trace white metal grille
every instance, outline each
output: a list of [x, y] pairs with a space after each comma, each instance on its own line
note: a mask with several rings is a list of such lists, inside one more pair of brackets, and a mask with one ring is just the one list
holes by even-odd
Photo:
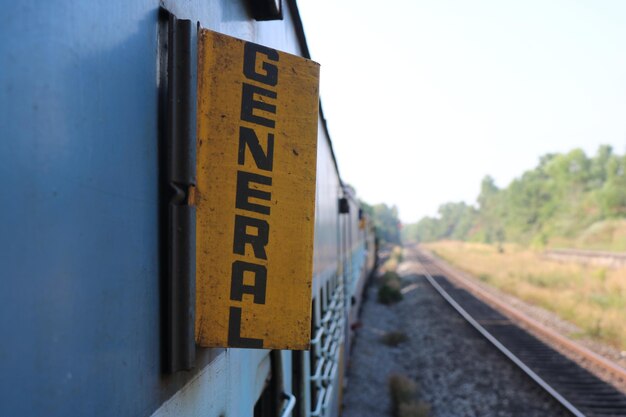
[[321, 320], [315, 331], [315, 335], [311, 344], [311, 353], [314, 358], [311, 380], [312, 390], [315, 394], [312, 403], [311, 417], [323, 417], [329, 415], [329, 409], [337, 383], [336, 379], [340, 364], [339, 360], [340, 348], [343, 342], [344, 332], [344, 290], [343, 285], [337, 285], [331, 295], [325, 309], [321, 313]]

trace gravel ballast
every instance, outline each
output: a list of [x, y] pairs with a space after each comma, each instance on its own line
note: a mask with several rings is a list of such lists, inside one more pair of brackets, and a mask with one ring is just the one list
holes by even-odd
[[[392, 408], [388, 385], [388, 378], [394, 374], [405, 375], [419, 384], [419, 401], [429, 404], [431, 408], [430, 415], [434, 417], [487, 416], [513, 416], [528, 417], [565, 416], [569, 415], [550, 397], [539, 388], [521, 371], [511, 363], [459, 316], [435, 291], [421, 274], [420, 266], [406, 253], [407, 259], [397, 268], [408, 291], [401, 302], [387, 306], [376, 302], [377, 286], [375, 282], [366, 289], [366, 297], [361, 314], [362, 325], [358, 330], [350, 361], [347, 389], [345, 393], [343, 417], [390, 416]], [[391, 331], [405, 332], [409, 339], [395, 347], [387, 346], [381, 342], [382, 335]]]

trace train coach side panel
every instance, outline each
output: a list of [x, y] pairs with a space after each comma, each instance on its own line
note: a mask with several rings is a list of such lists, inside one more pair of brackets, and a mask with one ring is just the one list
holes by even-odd
[[[203, 376], [216, 378], [228, 372], [233, 393], [242, 379], [250, 379], [251, 371], [219, 364], [229, 356], [221, 349], [198, 349], [195, 370], [167, 376], [161, 370], [159, 216], [158, 92], [157, 82], [159, 6], [163, 6], [180, 17], [199, 22], [203, 27], [301, 55], [289, 8], [284, 4], [284, 21], [253, 22], [244, 2], [226, 0], [204, 1], [153, 0], [92, 2], [63, 0], [52, 2], [26, 1], [3, 3], [4, 20], [1, 26], [0, 70], [0, 171], [4, 181], [0, 209], [0, 253], [3, 288], [0, 292], [0, 329], [4, 337], [0, 347], [0, 363], [2, 367], [0, 415], [93, 416], [148, 416], [184, 386], [191, 386]], [[193, 395], [186, 398], [184, 416], [199, 412], [200, 397]], [[203, 394], [218, 400], [223, 388], [216, 379]], [[249, 367], [258, 367], [264, 358], [248, 355]]]
[[2, 367], [0, 416], [144, 415], [149, 411], [152, 393], [159, 387], [159, 318], [157, 93], [156, 84], [156, 4], [145, 2], [56, 2], [4, 2], [1, 28], [0, 115], [0, 169], [8, 187], [3, 187], [1, 215], [2, 278], [4, 290], [0, 291], [0, 328], [4, 336], [0, 348]]
[[337, 273], [339, 265], [338, 257], [339, 253], [339, 232], [338, 203], [341, 187], [331, 149], [320, 121], [318, 129], [318, 162], [317, 171], [315, 227], [314, 262], [314, 280], [313, 295], [317, 294], [322, 281]]

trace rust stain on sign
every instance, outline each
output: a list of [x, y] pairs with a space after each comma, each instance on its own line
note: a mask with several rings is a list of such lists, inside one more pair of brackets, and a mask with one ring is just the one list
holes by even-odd
[[199, 33], [197, 179], [195, 198], [197, 206], [196, 301], [196, 341], [202, 346], [290, 349], [307, 349], [310, 340], [311, 298], [319, 81], [319, 65], [309, 60], [259, 45], [202, 29]]

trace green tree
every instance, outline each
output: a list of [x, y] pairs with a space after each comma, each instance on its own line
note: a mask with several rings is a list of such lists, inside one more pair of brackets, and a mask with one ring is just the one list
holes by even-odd
[[513, 180], [507, 187], [499, 189], [491, 177], [487, 176], [482, 180], [476, 207], [460, 203], [447, 203], [440, 206], [437, 216], [424, 218], [415, 224], [407, 226], [405, 235], [423, 241], [452, 238], [502, 244], [503, 240], [544, 245], [553, 237], [573, 237], [594, 222], [608, 218], [626, 217], [626, 157], [615, 154], [610, 146], [603, 144], [592, 158], [588, 157], [582, 149], [575, 149], [567, 153], [551, 153], [540, 157], [538, 165]]
[[400, 235], [400, 225], [401, 223], [398, 216], [398, 210], [395, 205], [390, 207], [383, 203], [374, 205], [369, 205], [361, 201], [361, 207], [373, 220], [377, 236], [381, 241], [398, 244], [401, 242]]

